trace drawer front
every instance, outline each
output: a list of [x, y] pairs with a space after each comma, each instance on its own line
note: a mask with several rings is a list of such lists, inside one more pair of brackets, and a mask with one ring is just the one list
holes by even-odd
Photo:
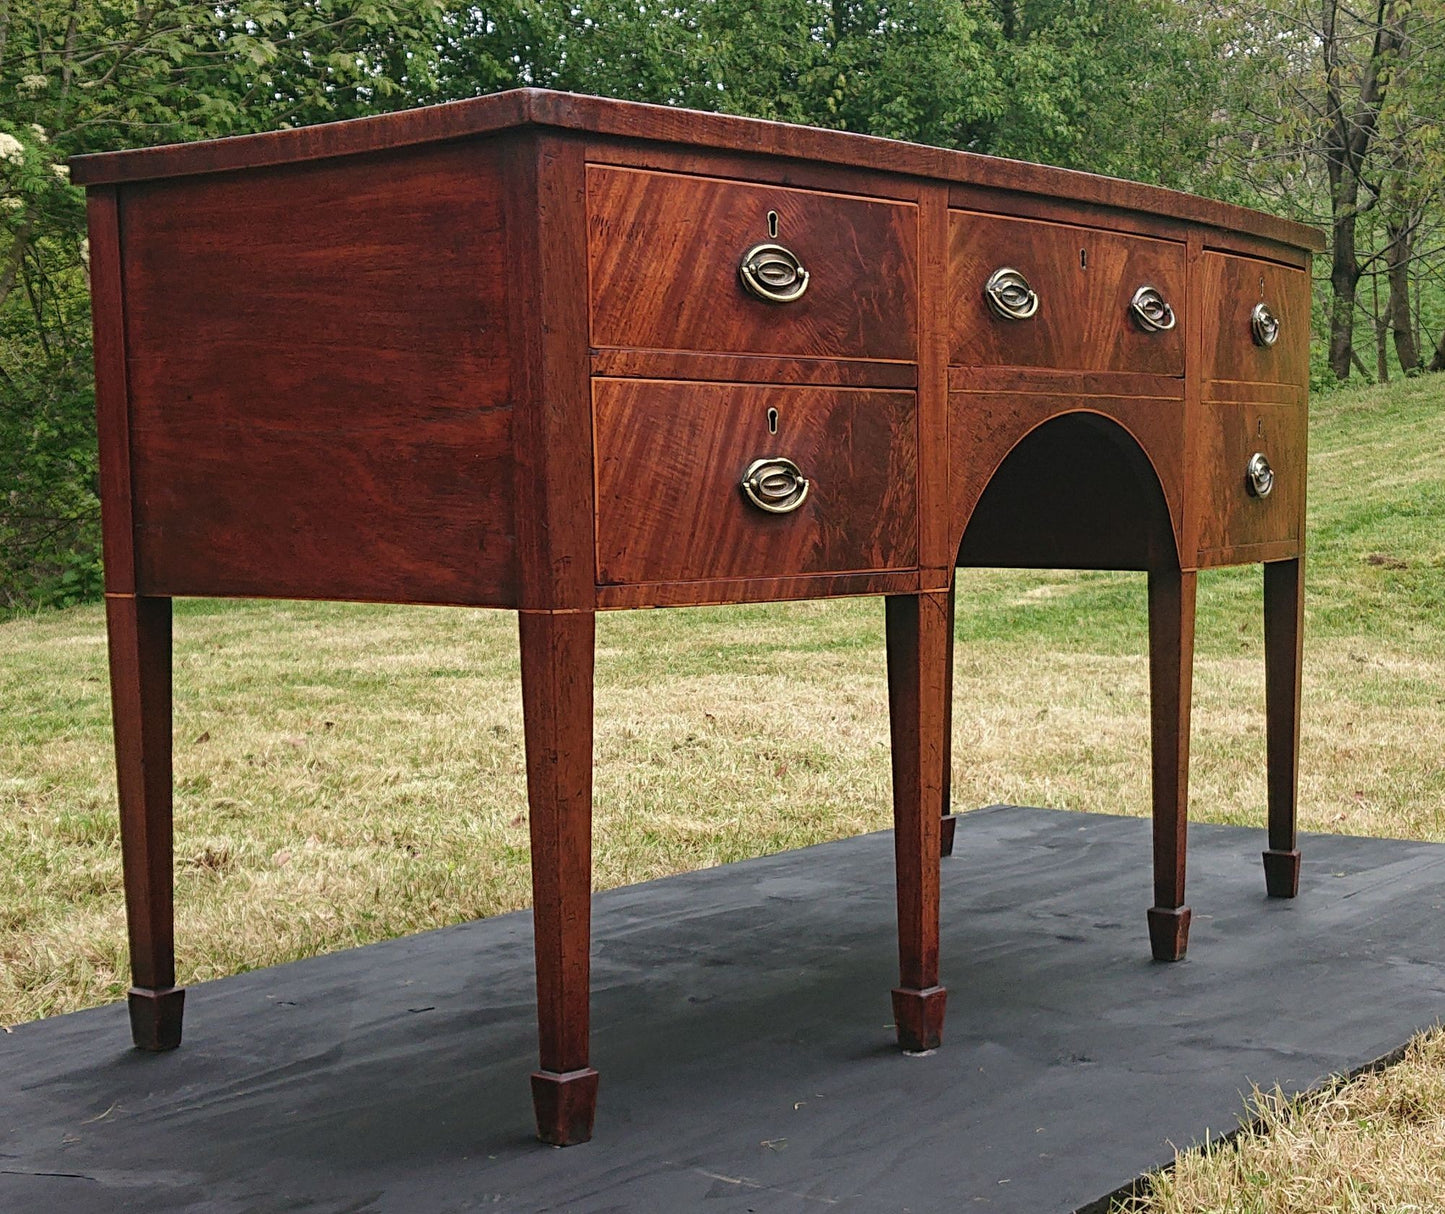
[[[1307, 385], [1309, 378], [1309, 339], [1311, 316], [1310, 277], [1306, 271], [1235, 255], [1207, 251], [1202, 266], [1205, 327], [1205, 380]], [[1253, 314], [1261, 304], [1278, 323], [1275, 343], [1265, 344], [1265, 333], [1257, 334]]]
[[[951, 363], [964, 366], [1038, 366], [1064, 370], [1137, 372], [1176, 377], [1184, 375], [1185, 250], [1182, 244], [1140, 236], [955, 210], [950, 213]], [[989, 300], [988, 286], [998, 271], [1012, 269], [1022, 276], [1019, 292], [1031, 291], [1034, 309], [1025, 319], [1002, 315]], [[1140, 299], [1152, 319], [1147, 322], [1136, 316], [1131, 306], [1138, 292], [1152, 287], [1158, 296]], [[1168, 315], [1157, 312], [1157, 299], [1170, 306], [1175, 323], [1167, 328]], [[1025, 295], [1021, 311], [1030, 309]]]
[[[907, 361], [916, 358], [917, 207], [912, 204], [674, 174], [593, 165], [586, 171], [592, 346]], [[769, 275], [807, 272], [806, 287], [796, 299], [775, 303], [750, 293], [739, 270], [745, 254], [761, 245], [778, 245], [798, 263], [760, 267], [754, 279], [781, 298], [796, 292], [797, 280], [769, 287]]]
[[[1199, 553], [1202, 564], [1226, 550], [1272, 543], [1299, 541], [1305, 490], [1307, 414], [1293, 405], [1269, 404], [1255, 405], [1205, 402], [1198, 439], [1197, 475], [1192, 486], [1199, 513]], [[1250, 462], [1257, 454], [1264, 457], [1273, 475], [1272, 486], [1264, 497], [1251, 491], [1249, 479]]]
[[[598, 581], [609, 584], [907, 569], [917, 566], [916, 470], [917, 425], [914, 393], [898, 391], [759, 386], [596, 378], [593, 382]], [[751, 502], [741, 484], [757, 460], [790, 460], [808, 486], [799, 506], [775, 514]]]

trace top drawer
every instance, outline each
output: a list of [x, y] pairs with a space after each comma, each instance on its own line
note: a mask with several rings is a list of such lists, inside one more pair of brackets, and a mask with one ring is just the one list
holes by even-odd
[[[1309, 377], [1309, 339], [1311, 315], [1310, 276], [1306, 271], [1250, 258], [1208, 251], [1203, 258], [1205, 380], [1307, 385]], [[1256, 321], [1256, 311], [1261, 308], [1269, 314]]]
[[[1068, 225], [954, 210], [950, 213], [951, 361], [954, 365], [1041, 367], [1078, 371], [1124, 371], [1176, 377], [1184, 375], [1185, 249], [1180, 243]], [[1008, 268], [1023, 276], [1019, 292], [1020, 318], [1005, 316], [990, 304], [987, 289], [995, 273]], [[1158, 296], [1148, 308], [1155, 321], [1140, 319], [1131, 305], [1140, 291], [1151, 287]], [[1168, 305], [1169, 312], [1158, 311], [1159, 300]]]
[[[916, 356], [917, 207], [913, 204], [691, 176], [592, 165], [587, 170], [588, 243], [591, 293], [591, 342], [592, 346], [767, 355], [912, 361]], [[739, 271], [745, 255], [760, 245], [776, 245], [793, 255], [807, 277], [802, 293], [789, 302], [772, 302], [748, 293]], [[796, 292], [801, 276], [789, 282], [792, 267], [782, 253], [778, 265], [759, 269], [762, 286], [782, 297]]]

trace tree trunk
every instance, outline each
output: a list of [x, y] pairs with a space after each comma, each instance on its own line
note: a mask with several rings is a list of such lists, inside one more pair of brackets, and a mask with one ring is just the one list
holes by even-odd
[[1416, 341], [1410, 297], [1410, 266], [1413, 254], [1414, 217], [1410, 216], [1397, 225], [1392, 224], [1388, 226], [1389, 240], [1385, 254], [1389, 289], [1387, 305], [1387, 317], [1392, 330], [1395, 348], [1402, 370], [1408, 374], [1419, 369], [1423, 360]]
[[1371, 274], [1372, 300], [1371, 319], [1375, 337], [1376, 367], [1376, 382], [1389, 382], [1388, 350], [1388, 337], [1389, 329], [1388, 316], [1380, 310], [1379, 274]]
[[1356, 306], [1356, 296], [1360, 272], [1355, 253], [1356, 213], [1352, 202], [1347, 205], [1336, 205], [1333, 223], [1333, 241], [1331, 278], [1332, 296], [1330, 318], [1329, 364], [1337, 379], [1344, 380], [1349, 376], [1353, 353], [1353, 330]]
[[1442, 329], [1441, 335], [1428, 370], [1432, 372], [1445, 372], [1445, 329]]
[[1358, 96], [1347, 104], [1344, 94], [1352, 72], [1342, 62], [1346, 40], [1337, 33], [1337, 21], [1344, 8], [1340, 0], [1322, 0], [1321, 51], [1324, 59], [1326, 128], [1323, 141], [1330, 186], [1332, 247], [1329, 363], [1338, 380], [1347, 379], [1354, 361], [1353, 334], [1357, 288], [1361, 272], [1357, 255], [1357, 223], [1361, 208], [1359, 198], [1362, 172], [1376, 132], [1380, 112], [1384, 104], [1389, 68], [1402, 43], [1408, 6], [1385, 0], [1378, 1], [1372, 50], [1362, 66]]

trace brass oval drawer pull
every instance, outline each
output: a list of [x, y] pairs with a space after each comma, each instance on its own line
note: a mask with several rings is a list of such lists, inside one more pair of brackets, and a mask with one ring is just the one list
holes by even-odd
[[1038, 311], [1039, 299], [1022, 273], [1010, 267], [1001, 267], [992, 274], [985, 285], [985, 296], [990, 307], [998, 317], [1010, 320], [1025, 320], [1030, 318]]
[[1267, 348], [1272, 346], [1278, 341], [1281, 325], [1280, 320], [1264, 302], [1255, 305], [1251, 314], [1251, 334], [1256, 345]]
[[748, 468], [741, 482], [741, 489], [748, 500], [756, 507], [766, 512], [777, 514], [789, 513], [799, 508], [808, 495], [810, 484], [793, 461], [780, 457], [768, 457], [755, 460]]
[[796, 255], [780, 244], [764, 243], [752, 247], [744, 253], [739, 266], [739, 277], [745, 289], [756, 298], [774, 304], [786, 304], [801, 298], [808, 288], [810, 276]]
[[1275, 475], [1264, 453], [1255, 452], [1249, 460], [1246, 472], [1246, 489], [1253, 496], [1261, 498], [1267, 497], [1274, 487]]
[[1176, 319], [1172, 308], [1157, 288], [1145, 284], [1137, 290], [1130, 303], [1130, 310], [1136, 321], [1143, 330], [1150, 333], [1169, 331], [1175, 327]]

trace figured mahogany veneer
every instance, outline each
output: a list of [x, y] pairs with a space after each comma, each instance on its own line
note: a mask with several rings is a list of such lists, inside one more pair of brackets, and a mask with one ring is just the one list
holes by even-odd
[[[953, 294], [950, 362], [966, 366], [1033, 366], [1065, 370], [1145, 373], [1179, 378], [1184, 374], [1185, 250], [1183, 243], [1062, 224], [955, 211], [950, 214], [950, 284]], [[1038, 312], [1026, 322], [1000, 318], [989, 309], [978, 286], [1002, 265], [1019, 270], [1039, 297]], [[1141, 287], [1154, 286], [1177, 313], [1174, 328], [1150, 334], [1128, 320], [1130, 300]]]
[[[597, 347], [763, 354], [832, 359], [915, 360], [917, 345], [917, 206], [873, 199], [611, 167], [589, 166], [586, 177], [592, 344]], [[796, 253], [811, 276], [807, 292], [781, 315], [737, 289], [739, 254], [750, 247], [775, 240]]]
[[[1215, 381], [1286, 385], [1302, 391], [1308, 384], [1311, 303], [1308, 276], [1293, 268], [1257, 259], [1209, 252], [1202, 258], [1200, 296], [1205, 319], [1204, 343], [1206, 394], [1211, 394]], [[1272, 348], [1237, 339], [1240, 332], [1249, 332], [1251, 311], [1257, 303], [1266, 303], [1280, 320], [1280, 337]]]
[[[917, 413], [914, 393], [875, 390], [748, 386], [599, 378], [593, 380], [597, 499], [597, 573], [600, 584], [671, 582], [793, 574], [912, 569], [917, 567]], [[793, 514], [760, 513], [738, 490], [739, 473], [754, 461], [784, 452], [804, 469], [810, 481], [807, 497]]]
[[[1263, 560], [1268, 740], [1267, 892], [1292, 897], [1299, 882], [1295, 828], [1303, 579], [1310, 230], [1268, 216], [1143, 185], [834, 132], [527, 90], [406, 113], [204, 144], [82, 157], [71, 168], [89, 197], [107, 604], [136, 1045], [154, 1051], [179, 1045], [184, 992], [175, 986], [171, 857], [171, 596], [249, 595], [510, 607], [518, 610], [533, 876], [540, 1068], [531, 1076], [539, 1137], [560, 1146], [590, 1137], [599, 1078], [588, 1057], [594, 618], [597, 610], [866, 594], [885, 596], [900, 978], [891, 996], [900, 1045], [916, 1052], [940, 1045], [939, 856], [948, 850], [954, 566], [964, 563], [1148, 571], [1154, 836], [1153, 955], [1175, 960], [1186, 950], [1185, 855], [1189, 722], [1197, 568]], [[1280, 322], [1278, 342], [1259, 345], [1250, 317], [1260, 303]]]

